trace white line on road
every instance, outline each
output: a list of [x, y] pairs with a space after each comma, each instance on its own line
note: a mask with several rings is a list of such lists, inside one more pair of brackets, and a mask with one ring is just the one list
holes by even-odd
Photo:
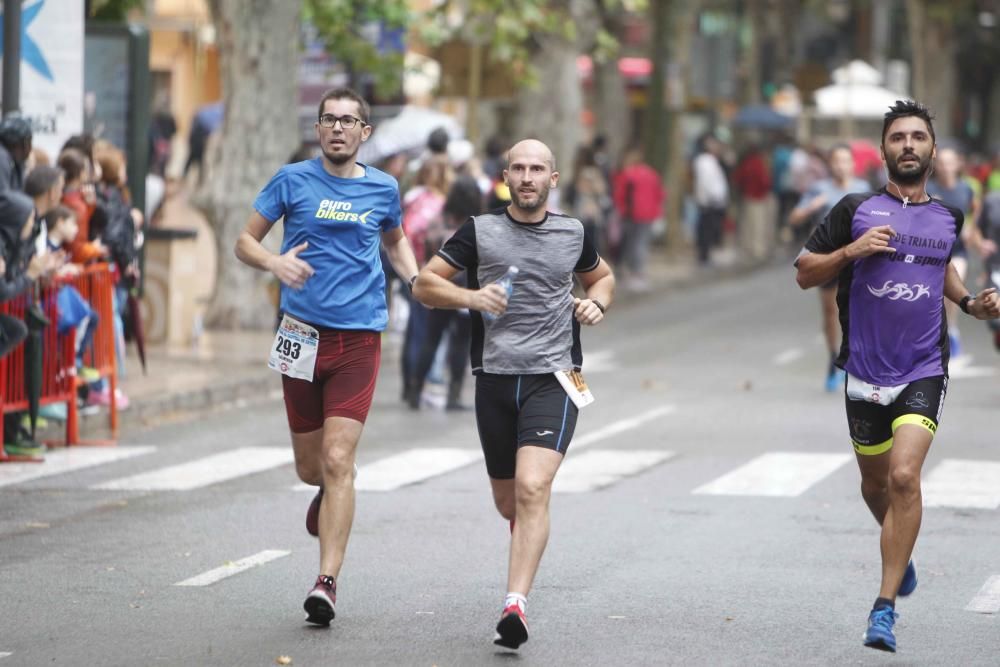
[[[477, 450], [453, 448], [422, 448], [407, 450], [395, 455], [359, 466], [354, 488], [359, 491], [391, 491], [429, 479], [461, 468], [481, 459], [481, 452]], [[302, 483], [294, 486], [292, 490], [301, 491], [307, 490], [315, 491], [316, 487]]]
[[207, 586], [250, 569], [282, 557], [288, 556], [291, 552], [287, 550], [265, 550], [253, 555], [208, 571], [193, 577], [174, 584], [176, 586]]
[[945, 459], [931, 471], [924, 482], [922, 491], [924, 507], [948, 507], [994, 509], [1000, 508], [1000, 462], [950, 459]]
[[627, 476], [631, 476], [656, 465], [674, 456], [673, 452], [664, 451], [636, 450], [590, 450], [574, 458], [572, 447], [569, 457], [560, 468], [553, 485], [553, 493], [572, 493], [587, 492], [606, 487]]
[[792, 348], [787, 350], [786, 350], [773, 357], [772, 362], [776, 365], [781, 366], [786, 365], [798, 360], [804, 356], [804, 351], [800, 348]]
[[245, 447], [216, 454], [205, 458], [99, 484], [91, 488], [106, 490], [145, 490], [150, 491], [173, 490], [184, 491], [198, 488], [277, 467], [293, 462], [293, 453], [290, 447]]
[[759, 456], [746, 464], [694, 490], [694, 494], [755, 496], [798, 496], [848, 462], [851, 457], [847, 454], [773, 452]]
[[964, 610], [978, 613], [989, 614], [996, 614], [1000, 609], [1000, 575], [993, 575], [986, 582], [977, 594], [967, 606]]
[[627, 431], [638, 427], [647, 422], [675, 411], [676, 405], [666, 405], [645, 412], [633, 417], [620, 420], [607, 425], [602, 428], [575, 439], [572, 443], [571, 447], [576, 450]]
[[10, 656], [14, 654], [10, 652], [0, 652], [0, 659], [2, 659]]
[[51, 451], [46, 454], [44, 463], [11, 463], [0, 466], [0, 487], [7, 486], [45, 477], [130, 458], [150, 453], [156, 449], [152, 446], [122, 447], [92, 447], [75, 446]]

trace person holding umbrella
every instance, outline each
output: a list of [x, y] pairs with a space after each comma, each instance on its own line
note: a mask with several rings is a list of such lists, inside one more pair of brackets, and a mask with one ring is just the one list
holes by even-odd
[[[22, 192], [8, 190], [0, 192], [0, 254], [4, 270], [0, 280], [0, 302], [8, 301], [27, 292], [36, 280], [50, 276], [65, 262], [65, 253], [61, 252], [36, 255], [33, 236], [35, 221], [34, 201]], [[0, 320], [1, 335], [0, 352], [7, 354], [23, 339], [26, 344], [25, 356], [26, 388], [33, 422], [37, 415], [41, 383], [42, 352], [40, 330], [49, 323], [39, 309], [30, 304], [26, 311], [26, 323], [7, 317]], [[33, 440], [33, 434], [25, 433], [20, 424], [20, 415], [12, 413], [5, 416], [5, 432], [11, 440], [3, 445], [8, 455], [16, 456], [37, 456], [44, 452], [44, 448]]]

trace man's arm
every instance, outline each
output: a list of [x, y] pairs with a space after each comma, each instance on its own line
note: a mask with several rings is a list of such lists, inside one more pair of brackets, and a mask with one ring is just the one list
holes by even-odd
[[878, 253], [894, 253], [895, 249], [889, 246], [889, 242], [896, 232], [888, 225], [871, 228], [855, 241], [828, 253], [804, 252], [796, 261], [797, 274], [796, 281], [803, 290], [830, 282], [851, 262]]
[[419, 269], [410, 244], [403, 232], [400, 225], [382, 234], [382, 242], [391, 265], [397, 274], [409, 283], [412, 289], [413, 280], [417, 275]]
[[604, 317], [605, 311], [610, 305], [613, 300], [615, 287], [615, 278], [607, 263], [602, 258], [594, 270], [576, 274], [580, 281], [586, 294], [586, 299], [575, 299], [575, 317], [581, 324], [592, 325], [599, 323]]
[[270, 272], [287, 286], [300, 290], [306, 281], [315, 271], [306, 261], [298, 258], [298, 254], [308, 247], [307, 241], [280, 255], [276, 255], [265, 248], [261, 242], [270, 230], [273, 223], [265, 218], [258, 212], [254, 210], [245, 228], [237, 240], [234, 250], [238, 259], [256, 269]]
[[498, 315], [503, 313], [507, 304], [506, 292], [501, 286], [492, 283], [479, 290], [474, 290], [461, 287], [450, 281], [459, 270], [438, 256], [434, 256], [420, 272], [413, 289], [413, 294], [420, 302], [429, 307], [455, 309], [467, 308], [471, 310], [483, 311]]
[[[966, 304], [967, 312], [977, 319], [984, 320], [1000, 318], [1000, 296], [994, 287], [983, 290]], [[953, 264], [949, 263], [946, 275], [944, 289], [944, 296], [956, 304], [960, 304], [963, 298], [968, 295], [966, 288]]]

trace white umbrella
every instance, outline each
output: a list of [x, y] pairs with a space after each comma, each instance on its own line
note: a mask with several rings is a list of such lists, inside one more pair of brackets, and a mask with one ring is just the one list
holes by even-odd
[[463, 130], [458, 121], [451, 116], [427, 107], [407, 105], [394, 117], [376, 125], [370, 138], [359, 149], [358, 160], [369, 164], [377, 162], [392, 155], [403, 152], [416, 152], [425, 147], [429, 136], [435, 129], [444, 128], [451, 140], [463, 138]]
[[882, 76], [874, 67], [860, 60], [855, 60], [842, 67], [835, 69], [832, 73], [833, 84], [814, 91], [817, 115], [824, 116], [870, 118], [881, 117], [898, 99], [906, 99], [906, 95], [893, 91], [881, 86]]

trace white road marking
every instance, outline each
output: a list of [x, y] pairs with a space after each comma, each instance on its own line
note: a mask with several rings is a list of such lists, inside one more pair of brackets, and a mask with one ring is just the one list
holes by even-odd
[[282, 557], [288, 556], [291, 552], [287, 550], [265, 550], [251, 556], [227, 564], [174, 584], [176, 586], [190, 586], [194, 587], [211, 585], [221, 580]]
[[656, 465], [674, 456], [674, 452], [643, 450], [591, 450], [574, 457], [572, 447], [568, 458], [560, 467], [553, 484], [553, 493], [573, 493], [588, 492], [606, 487], [627, 476], [631, 476]]
[[993, 575], [986, 582], [977, 594], [964, 609], [968, 611], [986, 614], [995, 614], [1000, 612], [1000, 575]]
[[694, 490], [694, 494], [753, 496], [798, 496], [848, 462], [851, 457], [847, 454], [772, 452], [757, 457], [746, 464]]
[[773, 364], [780, 366], [786, 365], [798, 360], [804, 356], [804, 351], [800, 348], [792, 348], [782, 352], [772, 358]]
[[126, 459], [150, 453], [156, 449], [152, 446], [120, 447], [93, 447], [75, 446], [46, 452], [44, 463], [11, 463], [0, 465], [0, 487], [23, 483], [32, 480], [82, 469], [97, 465]]
[[948, 507], [994, 509], [1000, 508], [1000, 462], [950, 459], [945, 459], [931, 471], [922, 484], [923, 503], [925, 507]]
[[606, 349], [586, 353], [584, 357], [584, 364], [582, 370], [585, 377], [589, 375], [599, 373], [611, 371], [617, 369], [618, 365], [615, 359], [615, 351], [612, 349]]
[[676, 405], [666, 405], [645, 412], [633, 417], [613, 422], [595, 431], [574, 439], [571, 446], [575, 451], [592, 444], [638, 427], [647, 422], [675, 411]]
[[0, 659], [2, 659], [10, 656], [14, 654], [10, 652], [0, 652]]
[[[451, 472], [480, 460], [483, 456], [479, 450], [454, 448], [422, 448], [408, 450], [368, 464], [360, 466], [355, 485], [357, 491], [391, 491]], [[306, 486], [311, 490], [315, 488]]]
[[91, 488], [105, 490], [131, 490], [160, 491], [167, 490], [186, 491], [270, 469], [293, 462], [293, 453], [291, 447], [246, 447], [223, 452], [189, 462], [119, 479], [96, 485]]

